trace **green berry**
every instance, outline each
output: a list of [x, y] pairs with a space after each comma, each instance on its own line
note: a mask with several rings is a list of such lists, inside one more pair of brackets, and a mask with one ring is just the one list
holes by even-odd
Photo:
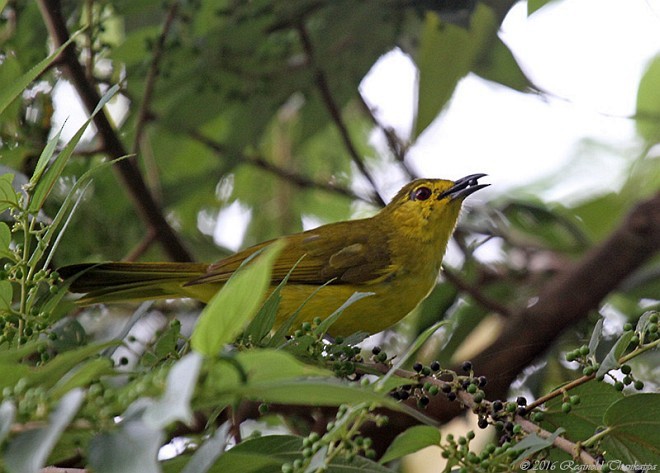
[[642, 390], [644, 387], [644, 383], [641, 381], [640, 380], [636, 380], [634, 383], [634, 388], [637, 390]]
[[624, 387], [624, 383], [620, 381], [618, 381], [614, 383], [615, 390], [619, 391], [623, 391]]
[[589, 350], [588, 346], [584, 345], [580, 347], [579, 351], [581, 356], [586, 356], [589, 354]]
[[561, 408], [562, 406], [562, 411], [567, 414], [570, 413], [570, 412], [572, 408], [572, 404], [569, 402], [563, 402]]
[[623, 330], [626, 331], [632, 331], [633, 329], [633, 325], [630, 323], [625, 323], [623, 327]]
[[579, 395], [572, 395], [574, 396], [570, 396], [569, 401], [572, 405], [578, 405], [581, 401], [581, 399]]
[[620, 369], [623, 374], [627, 375], [631, 373], [632, 369], [630, 365], [625, 364], [623, 365], [622, 365]]
[[478, 388], [477, 385], [473, 384], [470, 384], [467, 388], [467, 392], [471, 394], [472, 394], [476, 393]]

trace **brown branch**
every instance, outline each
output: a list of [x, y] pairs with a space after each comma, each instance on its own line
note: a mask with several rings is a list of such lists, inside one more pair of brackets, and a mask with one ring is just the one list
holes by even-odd
[[473, 360], [475, 367], [492, 381], [489, 392], [498, 397], [504, 397], [510, 384], [525, 367], [549, 348], [557, 337], [568, 327], [584, 319], [590, 311], [596, 309], [603, 299], [620, 285], [622, 281], [654, 256], [660, 249], [660, 192], [653, 197], [639, 204], [631, 211], [622, 224], [610, 237], [585, 255], [578, 263], [553, 277], [541, 290], [535, 304], [523, 309], [509, 318], [498, 339]]
[[141, 146], [141, 142], [145, 127], [151, 116], [150, 107], [156, 80], [159, 74], [159, 67], [163, 54], [165, 42], [176, 17], [178, 11], [179, 5], [178, 1], [173, 1], [168, 10], [162, 30], [154, 46], [152, 58], [145, 82], [145, 88], [140, 107], [138, 111], [135, 132], [135, 137], [133, 145], [133, 153], [138, 154]]
[[[349, 189], [326, 182], [314, 180], [290, 170], [279, 167], [268, 161], [263, 157], [256, 155], [240, 154], [239, 159], [244, 163], [258, 167], [300, 188], [307, 189], [317, 189], [347, 197], [354, 200], [360, 200], [372, 204], [374, 203], [370, 200], [356, 194]], [[221, 144], [197, 132], [190, 132], [191, 137], [209, 148], [219, 155], [224, 155], [228, 152]]]
[[[191, 256], [165, 218], [163, 213], [146, 184], [135, 161], [131, 159], [123, 159], [114, 166], [128, 191], [135, 207], [148, 228], [153, 229], [161, 245], [170, 258], [176, 261], [191, 261]], [[62, 64], [77, 92], [89, 113], [95, 109], [101, 98], [94, 86], [87, 78], [85, 71], [78, 60], [75, 50], [75, 46], [72, 44], [61, 53]], [[60, 0], [37, 0], [43, 18], [54, 44], [58, 47], [66, 42], [70, 37], [61, 9]], [[116, 158], [129, 155], [104, 110], [102, 110], [94, 118], [94, 123], [98, 131], [102, 143], [102, 147], [111, 158]]]
[[316, 62], [313, 44], [306, 28], [303, 24], [299, 24], [297, 29], [301, 42], [309, 63], [313, 70], [314, 78], [324, 103], [334, 123], [338, 130], [351, 159], [363, 175], [370, 183], [375, 192], [375, 198], [380, 206], [385, 206], [385, 202], [378, 192], [378, 188], [374, 180], [357, 150], [351, 138], [347, 127], [341, 115], [340, 109], [333, 96], [324, 72]]
[[479, 304], [485, 308], [506, 317], [510, 315], [510, 309], [499, 302], [488, 297], [477, 288], [469, 284], [457, 275], [454, 271], [447, 268], [448, 267], [443, 267], [443, 271], [442, 273], [447, 280], [458, 289], [468, 294]]
[[375, 127], [381, 131], [385, 137], [389, 148], [395, 159], [409, 179], [410, 180], [418, 177], [409, 167], [406, 163], [406, 155], [409, 147], [404, 142], [391, 127], [387, 127], [378, 120], [373, 109], [369, 105], [364, 98], [362, 94], [358, 91], [359, 102], [371, 120]]

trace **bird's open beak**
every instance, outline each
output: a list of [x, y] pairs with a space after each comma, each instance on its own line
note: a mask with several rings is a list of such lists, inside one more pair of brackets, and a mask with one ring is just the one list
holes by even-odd
[[466, 176], [456, 181], [453, 186], [438, 196], [438, 201], [448, 196], [452, 199], [463, 199], [473, 193], [490, 185], [491, 184], [479, 184], [478, 179], [486, 176], [486, 174], [480, 173]]

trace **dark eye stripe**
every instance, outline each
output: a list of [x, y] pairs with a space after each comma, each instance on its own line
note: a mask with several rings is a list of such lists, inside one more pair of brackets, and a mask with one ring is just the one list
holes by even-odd
[[432, 196], [432, 190], [425, 186], [420, 186], [412, 191], [410, 195], [411, 200], [418, 200], [422, 201], [426, 200]]

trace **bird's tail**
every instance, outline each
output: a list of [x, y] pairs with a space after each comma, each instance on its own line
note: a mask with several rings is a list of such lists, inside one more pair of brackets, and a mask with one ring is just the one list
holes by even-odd
[[143, 301], [156, 299], [190, 297], [197, 298], [203, 300], [208, 297], [201, 297], [188, 288], [184, 287], [186, 283], [205, 274], [208, 265], [201, 263], [146, 263], [112, 262], [110, 263], [95, 263], [71, 265], [59, 269], [58, 273], [66, 280], [70, 280], [70, 292], [86, 294], [78, 302], [82, 304], [87, 304], [126, 301]]

